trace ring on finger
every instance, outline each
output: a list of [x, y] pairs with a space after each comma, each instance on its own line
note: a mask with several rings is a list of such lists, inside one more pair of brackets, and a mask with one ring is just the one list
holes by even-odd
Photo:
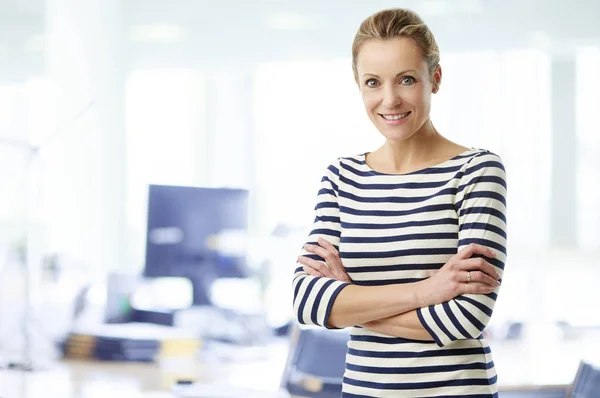
[[470, 283], [472, 280], [471, 272], [469, 271], [467, 271], [467, 283]]

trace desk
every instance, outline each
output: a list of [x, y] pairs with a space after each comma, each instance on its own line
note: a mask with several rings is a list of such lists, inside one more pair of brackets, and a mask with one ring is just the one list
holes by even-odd
[[[170, 371], [162, 368], [157, 364], [106, 362], [75, 360], [64, 360], [53, 364], [50, 369], [29, 373], [10, 370], [0, 370], [0, 397], [5, 398], [151, 398], [171, 398], [175, 397], [169, 391], [175, 377]], [[234, 377], [238, 378], [238, 385], [248, 385], [246, 377], [259, 377], [253, 384], [260, 383], [264, 387], [270, 387], [273, 392], [278, 389], [280, 374], [270, 370], [271, 365], [258, 363], [251, 365], [251, 375], [242, 376], [239, 366], [228, 365], [210, 366], [199, 363], [193, 370], [198, 382], [211, 383], [215, 382], [224, 383]], [[248, 374], [249, 366], [245, 364], [244, 373]]]
[[[54, 364], [47, 370], [30, 373], [7, 370], [0, 371], [0, 398], [46, 398], [50, 397], [63, 398], [175, 398], [169, 391], [170, 386], [173, 381], [173, 373], [153, 363], [128, 363], [73, 360], [63, 360]], [[238, 380], [234, 384], [249, 386], [249, 379], [253, 378], [254, 388], [264, 390], [265, 388], [274, 393], [279, 385], [280, 372], [273, 369], [273, 364], [257, 362], [253, 364], [221, 365], [217, 366], [198, 363], [193, 370], [199, 382], [227, 382], [234, 377]], [[526, 388], [532, 390], [548, 388], [541, 386], [523, 386], [518, 389]], [[517, 386], [506, 386], [502, 391], [511, 391]]]
[[[59, 360], [51, 365], [47, 371], [28, 373], [6, 370], [0, 370], [0, 398], [174, 398], [169, 390], [177, 375], [168, 367], [153, 363], [129, 363], [74, 360]], [[595, 354], [594, 347], [599, 343], [587, 344], [579, 341], [572, 344], [566, 343], [551, 345], [545, 351], [524, 342], [505, 343], [495, 342], [493, 347], [502, 391], [546, 389], [548, 385], [566, 385], [572, 381], [583, 351]], [[269, 391], [277, 391], [287, 355], [287, 341], [283, 340], [267, 350], [264, 356], [258, 358], [253, 354], [246, 355], [240, 350], [236, 360], [227, 362], [217, 361], [208, 357], [185, 369], [200, 383], [216, 383]]]
[[[0, 397], [7, 398], [174, 398], [169, 389], [177, 378], [181, 377], [181, 366], [177, 366], [155, 363], [131, 363], [64, 359], [51, 364], [46, 370], [27, 373], [13, 370], [0, 370]], [[198, 383], [216, 383], [274, 392], [278, 389], [287, 354], [287, 341], [282, 342], [264, 351], [264, 355], [257, 357], [255, 349], [252, 353], [240, 351], [239, 358], [235, 361], [219, 361], [214, 358], [198, 361], [191, 365], [187, 363], [184, 367], [186, 376], [192, 376]]]
[[0, 370], [0, 396], [10, 398], [40, 398], [44, 397], [77, 398], [94, 398], [98, 397], [123, 398], [127, 397], [136, 398], [173, 398], [162, 385], [163, 378], [159, 366], [155, 364], [134, 364], [67, 360], [54, 363], [47, 369], [34, 372], [26, 372], [10, 370]]

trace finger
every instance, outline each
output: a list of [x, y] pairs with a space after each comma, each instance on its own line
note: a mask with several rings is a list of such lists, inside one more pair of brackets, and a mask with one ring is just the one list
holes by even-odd
[[325, 277], [333, 279], [340, 281], [351, 283], [352, 281], [349, 277], [345, 272], [340, 273], [336, 273], [331, 270], [327, 265], [320, 261], [314, 260], [304, 256], [299, 256], [298, 261], [303, 265], [303, 269], [310, 269], [314, 272], [306, 272], [312, 276], [318, 276]]
[[496, 256], [496, 253], [492, 250], [482, 245], [471, 243], [464, 248], [455, 255], [460, 259], [467, 259], [472, 257], [473, 255], [478, 254], [484, 255], [492, 258]]
[[305, 249], [310, 252], [318, 255], [324, 259], [330, 269], [336, 274], [345, 273], [345, 270], [339, 258], [339, 254], [335, 248], [333, 252], [328, 249], [319, 246], [311, 245], [305, 245]]
[[468, 259], [459, 261], [459, 269], [468, 271], [475, 270], [479, 270], [483, 272], [496, 280], [499, 280], [500, 276], [495, 267], [488, 262], [482, 258], [472, 258]]
[[466, 284], [460, 284], [460, 290], [462, 290], [463, 294], [489, 294], [495, 291], [496, 288], [485, 285], [472, 284], [468, 284], [464, 283]]
[[494, 257], [497, 255], [494, 251], [487, 247], [479, 244], [471, 243], [457, 253], [457, 256], [462, 259], [466, 259], [471, 257], [476, 254], [480, 254], [489, 257]]
[[485, 273], [481, 271], [472, 271], [470, 272], [471, 276], [471, 281], [474, 282], [479, 282], [494, 288], [498, 286], [499, 282]]
[[309, 276], [318, 277], [324, 277], [324, 275], [323, 274], [308, 266], [304, 265], [303, 264], [303, 269]]
[[344, 270], [332, 270], [333, 274], [335, 275], [335, 279], [344, 282], [352, 282], [352, 281], [348, 275]]
[[335, 279], [335, 277], [331, 270], [324, 264], [320, 261], [314, 260], [304, 256], [299, 256], [298, 261], [302, 264], [311, 268], [317, 271], [324, 276]]
[[318, 255], [324, 259], [328, 259], [331, 258], [331, 254], [328, 250], [317, 245], [306, 244], [305, 246], [304, 244], [304, 249], [309, 252]]
[[332, 254], [332, 264], [330, 265], [334, 271], [340, 272], [345, 274], [346, 272], [340, 257], [339, 252], [336, 247], [324, 238], [319, 237], [317, 240], [320, 245], [324, 248], [330, 253]]
[[317, 237], [317, 242], [323, 247], [328, 250], [336, 254], [338, 253], [338, 251], [333, 244], [332, 244], [327, 240], [321, 237], [319, 237], [318, 239]]
[[[331, 271], [334, 279], [347, 282], [351, 282], [350, 278], [347, 274], [339, 256], [339, 253], [335, 247], [328, 242], [329, 246], [328, 248], [325, 248], [318, 246], [306, 244], [305, 249], [310, 252], [316, 254], [326, 260], [327, 266]], [[320, 245], [322, 243], [319, 241]]]

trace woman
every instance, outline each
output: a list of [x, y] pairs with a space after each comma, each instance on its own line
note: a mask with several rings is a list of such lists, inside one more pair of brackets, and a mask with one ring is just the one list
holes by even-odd
[[361, 24], [353, 44], [353, 71], [369, 118], [385, 138], [383, 145], [373, 152], [338, 159], [326, 169], [318, 196], [314, 226], [301, 255], [294, 277], [294, 310], [300, 323], [335, 328], [351, 327], [342, 397], [497, 397], [497, 378], [489, 346], [481, 335], [492, 314], [506, 257], [506, 194], [505, 171], [500, 157], [486, 150], [463, 147], [443, 137], [429, 120], [431, 96], [439, 91], [442, 77], [438, 47], [433, 35], [417, 14], [404, 9], [392, 9], [373, 14]]

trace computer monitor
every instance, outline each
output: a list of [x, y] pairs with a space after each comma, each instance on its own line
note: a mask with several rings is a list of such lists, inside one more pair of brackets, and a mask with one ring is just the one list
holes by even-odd
[[241, 278], [248, 277], [245, 253], [227, 249], [227, 239], [242, 239], [247, 236], [248, 224], [248, 202], [249, 192], [243, 189], [194, 187], [159, 185], [149, 185], [146, 250], [144, 277], [187, 277], [192, 281], [194, 288], [194, 305], [210, 304], [210, 286], [216, 278]]

